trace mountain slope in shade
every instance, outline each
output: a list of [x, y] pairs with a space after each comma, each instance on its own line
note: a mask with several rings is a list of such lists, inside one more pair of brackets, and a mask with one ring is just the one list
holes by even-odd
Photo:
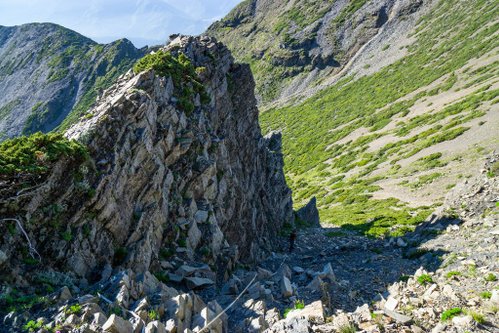
[[48, 23], [34, 23], [12, 27], [0, 27], [0, 109], [0, 133], [3, 138], [40, 131], [47, 132], [59, 126], [66, 118], [66, 124], [73, 122], [92, 105], [99, 92], [112, 84], [118, 76], [128, 70], [137, 59], [144, 55], [146, 49], [137, 50], [130, 41], [124, 39], [105, 45], [99, 44], [75, 32], [60, 26]]

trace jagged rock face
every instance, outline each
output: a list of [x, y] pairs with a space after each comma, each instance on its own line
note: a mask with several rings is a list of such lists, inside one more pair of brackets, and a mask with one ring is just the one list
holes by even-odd
[[[86, 118], [68, 130], [66, 135], [84, 142], [88, 147], [93, 162], [77, 167], [65, 161], [60, 162], [42, 186], [4, 201], [2, 215], [39, 221], [37, 226], [27, 223], [26, 228], [45, 265], [74, 272], [77, 276], [98, 279], [105, 264], [127, 266], [139, 272], [159, 267], [160, 251], [169, 248], [188, 258], [201, 258], [208, 263], [221, 265], [220, 271], [227, 270], [237, 257], [247, 261], [257, 259], [284, 222], [290, 222], [293, 218], [291, 195], [284, 178], [279, 133], [262, 138], [258, 121], [253, 79], [248, 66], [234, 63], [229, 50], [211, 38], [180, 37], [167, 47], [174, 54], [185, 53], [196, 67], [204, 67], [201, 79], [212, 100], [207, 106], [197, 102], [194, 112], [187, 114], [178, 107], [172, 78], [158, 77], [152, 70], [135, 75], [130, 71], [101, 96], [99, 103]], [[8, 236], [0, 239], [0, 248], [10, 258], [8, 274], [24, 266], [13, 258], [26, 244], [19, 233], [17, 247], [15, 237]], [[55, 217], [59, 221], [58, 230], [51, 224]], [[73, 236], [61, 239], [61, 231]]]
[[118, 76], [126, 72], [136, 60], [144, 55], [145, 49], [137, 50], [130, 41], [124, 39], [105, 45], [101, 45], [75, 32], [57, 25], [46, 23], [40, 24], [36, 23], [12, 27], [0, 27], [0, 92], [0, 140], [7, 138], [39, 131], [48, 132], [60, 125], [74, 108], [80, 114], [88, 109], [94, 101], [100, 90], [110, 86]]

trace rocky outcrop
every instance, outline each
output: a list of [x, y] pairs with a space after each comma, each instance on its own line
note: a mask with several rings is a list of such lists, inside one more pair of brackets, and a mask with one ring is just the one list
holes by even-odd
[[[217, 275], [192, 276], [191, 283], [224, 278], [237, 260], [250, 261], [260, 258], [284, 222], [291, 222], [293, 217], [291, 195], [284, 178], [282, 155], [278, 149], [280, 136], [262, 137], [258, 121], [253, 79], [248, 66], [234, 63], [229, 50], [211, 38], [178, 37], [165, 49], [175, 56], [186, 55], [199, 74], [199, 78], [210, 99], [202, 103], [199, 95], [191, 95], [195, 108], [185, 112], [179, 97], [182, 92], [171, 77], [158, 77], [152, 70], [136, 74], [130, 71], [100, 97], [98, 104], [86, 117], [67, 131], [67, 137], [81, 141], [87, 146], [90, 158], [87, 162], [76, 166], [65, 159], [58, 162], [45, 181], [19, 193], [2, 198], [0, 216], [18, 219], [19, 224], [1, 223], [0, 249], [6, 256], [1, 272], [2, 280], [22, 285], [31, 277], [18, 275], [28, 269], [36, 272], [61, 271], [81, 284], [107, 279], [115, 267], [127, 267], [138, 273], [150, 271], [164, 276], [172, 267], [168, 261], [179, 257], [184, 260], [203, 261], [211, 266]], [[26, 251], [26, 239], [19, 226], [24, 228], [33, 248], [40, 254], [33, 259]]]
[[317, 201], [315, 197], [313, 197], [308, 204], [296, 211], [296, 216], [295, 223], [304, 223], [308, 226], [313, 227], [320, 227], [320, 219], [318, 210], [316, 204]]
[[136, 49], [131, 42], [125, 39], [104, 45], [99, 44], [75, 32], [60, 26], [48, 23], [34, 23], [11, 27], [0, 26], [0, 97], [0, 141], [6, 138], [39, 131], [48, 132], [60, 125], [74, 109], [74, 115], [67, 120], [74, 123], [80, 115], [87, 111], [99, 93], [110, 86], [118, 76], [126, 72], [136, 60], [144, 55], [146, 49]]

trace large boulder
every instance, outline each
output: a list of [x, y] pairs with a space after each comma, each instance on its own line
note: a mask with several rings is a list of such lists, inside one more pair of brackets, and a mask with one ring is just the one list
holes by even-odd
[[113, 333], [128, 333], [133, 332], [133, 328], [132, 324], [128, 321], [114, 314], [112, 314], [109, 318], [104, 324], [102, 328], [104, 332]]
[[318, 210], [316, 206], [316, 199], [317, 198], [313, 197], [306, 206], [299, 209], [295, 214], [295, 224], [299, 224], [304, 223], [308, 226], [313, 227], [320, 227], [320, 219]]

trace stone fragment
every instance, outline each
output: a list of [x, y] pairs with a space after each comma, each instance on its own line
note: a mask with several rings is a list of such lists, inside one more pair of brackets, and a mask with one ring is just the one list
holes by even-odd
[[281, 291], [281, 295], [286, 298], [288, 298], [292, 296], [293, 295], [293, 291], [290, 280], [286, 277], [282, 277], [280, 285]]
[[399, 302], [398, 300], [390, 296], [387, 300], [384, 307], [389, 310], [394, 311], [396, 308]]
[[499, 305], [499, 290], [495, 289], [493, 291], [492, 289], [492, 294], [490, 300], [490, 302], [496, 305]]
[[93, 316], [92, 324], [102, 327], [106, 323], [108, 319], [106, 315], [102, 312], [98, 312], [100, 313], [95, 313]]
[[411, 332], [414, 333], [424, 333], [425, 331], [421, 328], [419, 326], [411, 325]]
[[444, 331], [447, 327], [448, 326], [444, 323], [439, 323], [432, 329], [431, 333], [439, 333]]
[[472, 324], [473, 320], [472, 316], [468, 315], [464, 315], [466, 316], [457, 316], [452, 318], [452, 323], [453, 325], [461, 328], [468, 327]]
[[300, 274], [305, 272], [306, 271], [302, 268], [298, 266], [295, 266], [292, 268], [295, 273]]
[[173, 319], [168, 319], [170, 320], [167, 320], [165, 327], [166, 332], [169, 333], [175, 333], [177, 332], [175, 322]]
[[269, 330], [270, 332], [281, 333], [308, 333], [312, 332], [312, 325], [307, 319], [303, 318], [290, 318], [292, 319], [287, 319], [279, 321], [272, 326]]
[[271, 278], [273, 273], [265, 269], [258, 267], [257, 270], [257, 274], [258, 274], [257, 278], [260, 280], [266, 280]]
[[305, 288], [316, 292], [320, 292], [321, 290], [321, 284], [323, 283], [322, 279], [318, 276], [316, 276]]
[[90, 303], [95, 303], [95, 304], [99, 302], [99, 298], [100, 297], [88, 294], [80, 297], [78, 297], [78, 302], [80, 305], [84, 305]]
[[133, 332], [133, 328], [132, 324], [128, 321], [114, 314], [112, 314], [102, 327], [104, 332], [115, 333], [128, 333]]
[[348, 316], [344, 313], [340, 313], [333, 318], [333, 326], [338, 330], [339, 330], [343, 327], [346, 327], [350, 325], [350, 320]]
[[412, 322], [412, 318], [408, 316], [386, 309], [383, 310], [386, 315], [394, 319], [398, 322], [402, 324], [407, 324], [411, 322]]
[[201, 224], [206, 222], [208, 218], [208, 211], [200, 210], [199, 210], [195, 213], [194, 218], [196, 221], [196, 222]]
[[157, 320], [155, 321], [149, 322], [145, 328], [145, 333], [167, 333], [166, 329], [164, 325], [164, 324]]
[[172, 273], [168, 273], [168, 275], [169, 281], [177, 283], [183, 282], [181, 281], [185, 278], [183, 276], [176, 274]]
[[281, 320], [281, 316], [279, 310], [275, 308], [272, 308], [265, 313], [265, 320], [269, 327], [271, 327], [277, 322], [280, 320]]
[[76, 325], [80, 323], [80, 319], [77, 315], [73, 314], [72, 314], [68, 316], [64, 322], [64, 326], [65, 325], [73, 326]]
[[72, 295], [68, 287], [67, 286], [63, 286], [60, 290], [59, 295], [59, 300], [63, 302], [70, 300], [72, 297]]
[[305, 318], [315, 323], [324, 323], [325, 320], [323, 302], [319, 300], [307, 305], [302, 309], [296, 309], [289, 312], [286, 318], [293, 318], [297, 317], [301, 318]]
[[187, 277], [189, 278], [185, 278], [186, 284], [189, 289], [193, 289], [204, 288], [214, 284], [214, 281], [210, 279], [205, 278], [193, 277]]
[[358, 323], [360, 323], [367, 322], [371, 320], [371, 313], [368, 305], [366, 304], [365, 304], [361, 306], [356, 308], [356, 309], [352, 316], [354, 320]]
[[292, 274], [291, 270], [287, 264], [283, 264], [278, 270], [276, 276], [275, 274], [276, 281], [277, 281], [283, 278], [281, 277], [287, 277], [285, 278], [291, 279]]
[[188, 232], [188, 242], [192, 249], [196, 249], [201, 239], [202, 235], [202, 234], [198, 227], [196, 222], [193, 222]]
[[199, 268], [187, 265], [182, 265], [175, 271], [175, 275], [176, 274], [183, 277], [187, 277], [193, 275], [198, 269]]
[[327, 263], [324, 267], [322, 271], [322, 272], [319, 273], [318, 276], [323, 279], [328, 279], [331, 281], [335, 281], [336, 279], [331, 263]]
[[255, 282], [249, 287], [247, 291], [249, 295], [249, 297], [253, 299], [257, 299], [260, 298], [263, 292], [263, 288], [260, 282]]

